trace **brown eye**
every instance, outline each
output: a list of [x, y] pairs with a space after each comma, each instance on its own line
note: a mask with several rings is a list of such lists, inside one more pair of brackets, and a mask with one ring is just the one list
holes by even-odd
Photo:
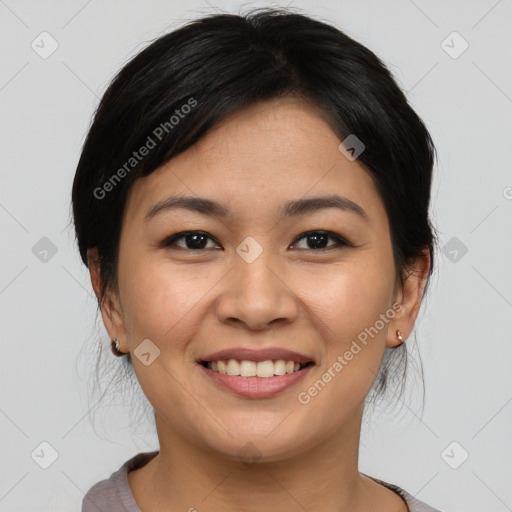
[[[208, 240], [212, 240], [214, 239], [204, 232], [198, 231], [187, 231], [189, 232], [184, 232], [173, 235], [165, 240], [161, 243], [161, 247], [165, 247], [172, 248], [173, 245], [183, 249], [196, 250], [202, 250], [207, 249], [212, 247], [207, 247]], [[182, 245], [175, 243], [184, 239], [184, 241]]]
[[[298, 237], [293, 244], [293, 246], [297, 245], [297, 241], [305, 239], [308, 246], [309, 247], [301, 248], [307, 250], [318, 250], [329, 249], [341, 246], [349, 246], [350, 244], [340, 236], [334, 233], [326, 231], [311, 231], [306, 233], [305, 233]], [[331, 239], [335, 241], [335, 243], [331, 245], [327, 246], [328, 240]]]
[[[348, 242], [340, 236], [334, 233], [326, 231], [311, 231], [301, 235], [293, 242], [292, 247], [296, 247], [299, 241], [306, 240], [306, 247], [297, 247], [301, 250], [310, 250], [317, 251], [333, 249], [337, 247], [350, 246]], [[167, 238], [159, 245], [170, 249], [175, 248], [196, 251], [210, 249], [214, 247], [208, 247], [208, 240], [216, 242], [211, 236], [204, 232], [200, 231], [188, 231], [178, 233]], [[334, 240], [334, 244], [328, 244], [329, 239]]]

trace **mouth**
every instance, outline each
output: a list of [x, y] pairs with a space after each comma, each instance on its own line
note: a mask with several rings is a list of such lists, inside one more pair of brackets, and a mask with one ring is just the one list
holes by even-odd
[[258, 377], [264, 379], [296, 373], [314, 365], [313, 360], [303, 363], [292, 360], [277, 359], [275, 360], [270, 359], [262, 361], [244, 360], [230, 359], [224, 360], [220, 359], [218, 360], [202, 360], [198, 362], [206, 369], [225, 375], [235, 376], [245, 378]]
[[204, 356], [196, 360], [198, 366], [208, 380], [209, 385], [213, 382], [215, 389], [232, 392], [245, 398], [258, 399], [271, 398], [286, 390], [298, 385], [317, 363], [311, 356], [281, 347], [271, 347], [255, 349], [247, 347], [233, 347]]
[[209, 393], [210, 384], [214, 384], [214, 389], [235, 394], [246, 399], [269, 399], [280, 394], [286, 390], [290, 390], [304, 380], [315, 364], [312, 360], [302, 363], [291, 360], [270, 360], [258, 361], [229, 359], [225, 360], [220, 359], [211, 361], [203, 360], [197, 362], [198, 367], [207, 379], [208, 385], [204, 392]]

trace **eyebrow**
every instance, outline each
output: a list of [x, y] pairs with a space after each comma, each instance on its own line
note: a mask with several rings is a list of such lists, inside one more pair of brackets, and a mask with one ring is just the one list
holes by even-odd
[[[278, 215], [278, 220], [283, 220], [287, 218], [298, 216], [328, 208], [337, 208], [343, 211], [355, 213], [364, 220], [368, 221], [368, 216], [364, 209], [356, 203], [345, 197], [333, 194], [328, 196], [305, 198], [288, 202], [282, 206]], [[223, 218], [228, 218], [231, 214], [230, 210], [220, 203], [210, 199], [198, 197], [178, 196], [172, 196], [153, 205], [144, 217], [145, 222], [162, 212], [177, 209], [184, 209], [212, 217]]]

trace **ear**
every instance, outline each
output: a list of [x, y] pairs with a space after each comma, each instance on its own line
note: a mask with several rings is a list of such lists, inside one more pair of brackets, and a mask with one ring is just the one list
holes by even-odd
[[101, 259], [96, 248], [92, 248], [87, 251], [88, 266], [92, 285], [96, 296], [101, 306], [102, 319], [110, 339], [116, 338], [119, 339], [121, 352], [128, 352], [127, 347], [123, 347], [123, 342], [126, 343], [122, 311], [117, 295], [107, 291], [102, 297], [101, 288]]
[[387, 340], [387, 347], [396, 347], [402, 343], [397, 337], [397, 331], [400, 331], [404, 341], [409, 337], [413, 329], [419, 310], [431, 263], [430, 253], [426, 247], [416, 259], [409, 273], [404, 279], [404, 284], [401, 290], [396, 294], [395, 303], [401, 304], [395, 308], [395, 314], [389, 325]]

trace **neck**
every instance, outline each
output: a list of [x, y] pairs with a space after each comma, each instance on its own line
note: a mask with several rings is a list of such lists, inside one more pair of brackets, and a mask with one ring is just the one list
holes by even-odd
[[356, 512], [365, 510], [371, 502], [368, 494], [375, 492], [377, 484], [360, 475], [358, 469], [358, 452], [360, 431], [363, 407], [359, 413], [326, 439], [313, 446], [298, 448], [295, 453], [281, 455], [260, 453], [250, 463], [250, 443], [244, 460], [214, 450], [209, 446], [201, 446], [197, 439], [177, 433], [157, 415], [156, 422], [161, 451], [147, 466], [144, 477], [136, 481], [132, 474], [130, 485], [138, 503], [155, 512], [176, 510], [222, 512], [233, 510], [244, 510], [254, 512], [267, 512], [271, 510], [307, 510], [313, 512], [329, 510], [343, 512]]

